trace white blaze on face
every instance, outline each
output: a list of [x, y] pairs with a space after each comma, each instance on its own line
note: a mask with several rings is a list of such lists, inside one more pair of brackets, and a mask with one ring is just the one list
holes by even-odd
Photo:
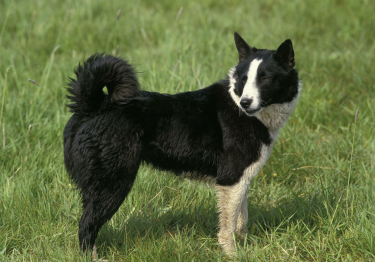
[[256, 79], [258, 68], [262, 61], [262, 59], [254, 59], [251, 63], [249, 67], [249, 70], [247, 74], [247, 81], [244, 87], [242, 95], [240, 99], [251, 99], [252, 101], [251, 105], [250, 105], [249, 109], [258, 109], [260, 106], [261, 102], [259, 89], [257, 87], [256, 83]]

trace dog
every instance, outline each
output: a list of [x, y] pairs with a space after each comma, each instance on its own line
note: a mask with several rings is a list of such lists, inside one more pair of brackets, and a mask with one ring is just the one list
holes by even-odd
[[[150, 163], [156, 168], [172, 171], [178, 175], [190, 172], [215, 179], [218, 202], [219, 218], [218, 242], [226, 253], [231, 255], [235, 250], [234, 234], [244, 238], [247, 233], [248, 210], [247, 196], [250, 180], [257, 175], [269, 157], [280, 128], [284, 125], [294, 109], [300, 93], [300, 82], [295, 65], [293, 45], [290, 39], [286, 40], [275, 50], [259, 49], [249, 46], [239, 34], [235, 31], [234, 38], [239, 57], [239, 63], [231, 69], [226, 79], [199, 90], [172, 95], [140, 90], [135, 69], [126, 61], [110, 55], [96, 54], [75, 69], [76, 80], [71, 78], [68, 84], [68, 97], [71, 102], [68, 106], [73, 114], [64, 129], [64, 161], [67, 172], [76, 185], [82, 195], [83, 213], [79, 223], [79, 241], [82, 251], [93, 250], [100, 227], [114, 215], [130, 191], [132, 187], [141, 163]], [[102, 92], [106, 86], [108, 93]]]

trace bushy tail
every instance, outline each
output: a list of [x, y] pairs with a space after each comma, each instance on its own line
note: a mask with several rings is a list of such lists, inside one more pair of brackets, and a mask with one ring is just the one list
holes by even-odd
[[[114, 56], [102, 54], [95, 54], [89, 58], [81, 65], [80, 63], [74, 72], [77, 79], [70, 79], [68, 91], [71, 94], [67, 96], [71, 101], [72, 103], [68, 105], [73, 113], [85, 115], [95, 113], [100, 110], [110, 106], [114, 103], [124, 101], [139, 94], [139, 85], [134, 68], [126, 61]], [[107, 87], [108, 95], [103, 92], [103, 87]]]

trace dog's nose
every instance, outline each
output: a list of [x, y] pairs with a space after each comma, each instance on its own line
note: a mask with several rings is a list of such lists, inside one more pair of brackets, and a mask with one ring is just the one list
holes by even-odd
[[251, 104], [253, 100], [252, 99], [244, 98], [243, 99], [242, 98], [240, 102], [241, 106], [245, 109], [248, 108]]

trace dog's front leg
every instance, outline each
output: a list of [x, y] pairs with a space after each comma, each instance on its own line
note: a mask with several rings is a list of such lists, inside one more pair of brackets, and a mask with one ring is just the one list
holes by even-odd
[[247, 201], [248, 187], [246, 187], [246, 191], [244, 195], [244, 197], [242, 201], [240, 211], [238, 216], [236, 233], [240, 238], [245, 239], [246, 235], [248, 232], [247, 223], [248, 225], [248, 205]]
[[[244, 181], [240, 181], [240, 182], [234, 185], [230, 186], [225, 186], [217, 185], [216, 187], [218, 200], [219, 216], [219, 225], [220, 229], [218, 235], [218, 241], [219, 243], [227, 254], [231, 254], [235, 250], [234, 235], [237, 229], [237, 223], [241, 210], [245, 211], [243, 207], [244, 203], [246, 206], [246, 212], [247, 210], [247, 201], [245, 200], [248, 186], [248, 183], [244, 183]], [[242, 224], [247, 223], [247, 213], [246, 216], [242, 213], [240, 218], [241, 224], [241, 231], [245, 225]]]

